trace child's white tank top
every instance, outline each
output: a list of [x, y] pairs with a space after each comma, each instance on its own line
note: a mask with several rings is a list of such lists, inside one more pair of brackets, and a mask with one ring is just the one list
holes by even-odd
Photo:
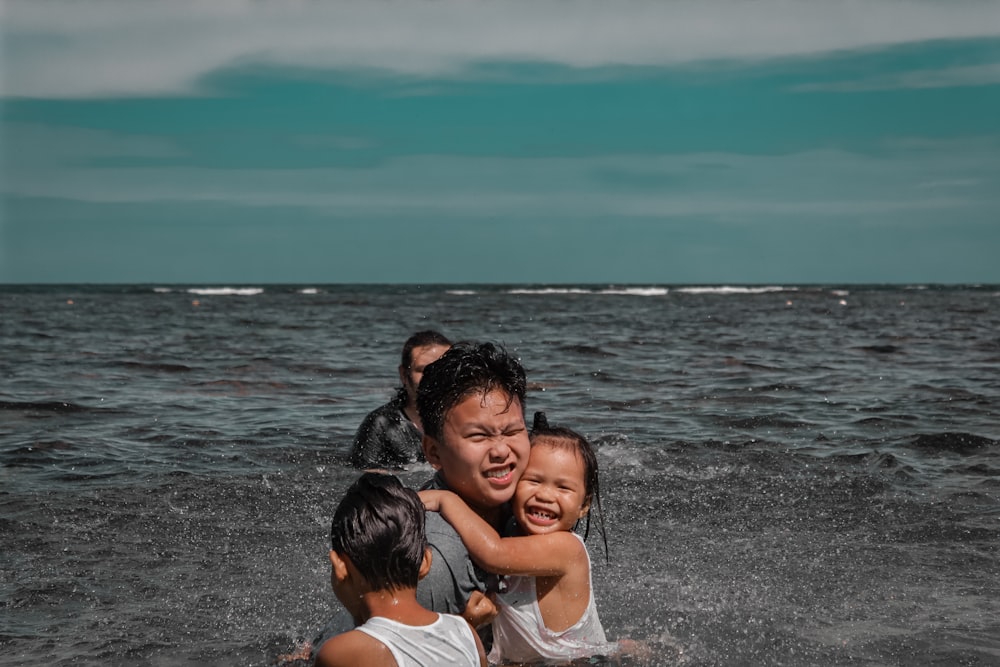
[[[616, 651], [616, 645], [608, 643], [598, 615], [591, 583], [588, 605], [582, 616], [574, 625], [560, 632], [553, 632], [545, 626], [537, 601], [536, 578], [532, 576], [509, 576], [505, 578], [508, 590], [498, 595], [499, 614], [493, 623], [494, 644], [489, 657], [491, 662], [534, 662], [541, 658], [549, 660], [565, 660], [600, 655], [608, 655]], [[588, 578], [590, 578], [589, 552], [587, 556]], [[582, 537], [573, 533], [582, 542]]]
[[440, 613], [438, 620], [427, 626], [410, 626], [382, 617], [373, 617], [356, 629], [378, 640], [388, 648], [399, 667], [447, 667], [464, 666], [479, 667], [480, 661], [477, 645], [472, 629], [462, 617]]

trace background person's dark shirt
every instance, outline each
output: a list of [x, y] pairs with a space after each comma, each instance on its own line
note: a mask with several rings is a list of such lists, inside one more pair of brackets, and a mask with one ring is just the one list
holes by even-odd
[[406, 416], [403, 410], [405, 403], [405, 396], [402, 392], [391, 401], [368, 414], [363, 421], [356, 434], [349, 461], [352, 466], [363, 469], [374, 468], [398, 468], [410, 463], [424, 459], [421, 443], [422, 436], [420, 431]]

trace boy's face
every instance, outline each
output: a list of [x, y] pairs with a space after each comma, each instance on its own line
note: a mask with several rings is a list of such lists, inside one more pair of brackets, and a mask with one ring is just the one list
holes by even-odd
[[441, 470], [448, 487], [464, 499], [468, 505], [480, 514], [488, 514], [510, 500], [513, 495], [517, 482], [527, 465], [530, 447], [521, 404], [516, 398], [508, 404], [508, 395], [500, 389], [485, 394], [477, 393], [467, 397], [446, 412], [440, 441], [425, 435], [424, 443], [425, 455], [430, 463]]

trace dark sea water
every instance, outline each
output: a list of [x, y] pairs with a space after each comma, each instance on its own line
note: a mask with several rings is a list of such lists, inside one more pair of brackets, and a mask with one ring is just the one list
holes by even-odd
[[[392, 395], [401, 343], [414, 330], [436, 327], [452, 338], [502, 341], [522, 358], [531, 382], [527, 408], [590, 435], [599, 448], [610, 563], [591, 536], [597, 604], [608, 635], [648, 642], [653, 657], [625, 665], [1000, 665], [1000, 287], [618, 288], [331, 286], [192, 291], [185, 287], [6, 287], [0, 297], [0, 665], [267, 665], [315, 633], [338, 606], [328, 586], [327, 533], [331, 511], [356, 473], [342, 463], [362, 416]], [[419, 465], [401, 475], [415, 486], [431, 474]]]

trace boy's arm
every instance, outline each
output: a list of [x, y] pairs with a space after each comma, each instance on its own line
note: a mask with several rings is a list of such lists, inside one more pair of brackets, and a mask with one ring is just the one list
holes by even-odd
[[494, 573], [533, 576], [557, 576], [566, 573], [584, 553], [582, 544], [572, 533], [561, 531], [548, 534], [501, 538], [495, 529], [477, 514], [456, 494], [446, 491], [420, 491], [420, 497], [428, 510], [437, 511], [455, 528], [473, 559], [485, 569]]

